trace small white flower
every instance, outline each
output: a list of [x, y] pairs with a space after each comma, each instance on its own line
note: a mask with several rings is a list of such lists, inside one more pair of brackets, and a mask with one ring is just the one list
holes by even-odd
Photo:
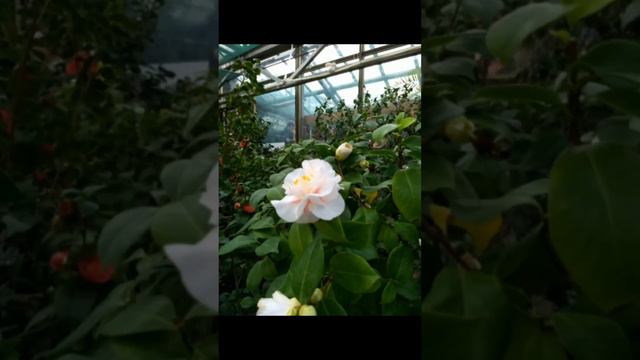
[[283, 185], [286, 196], [281, 200], [270, 201], [278, 215], [287, 222], [306, 223], [313, 223], [319, 219], [330, 220], [339, 216], [345, 210], [345, 202], [339, 192], [341, 177], [337, 175], [329, 163], [319, 159], [302, 161], [302, 168], [295, 169], [285, 177]]
[[345, 142], [340, 145], [336, 151], [335, 156], [338, 161], [343, 161], [347, 159], [352, 152], [353, 148], [352, 144]]
[[257, 304], [258, 307], [257, 316], [296, 316], [301, 305], [299, 301], [295, 297], [290, 299], [279, 291], [275, 291], [272, 296], [272, 298], [261, 298]]

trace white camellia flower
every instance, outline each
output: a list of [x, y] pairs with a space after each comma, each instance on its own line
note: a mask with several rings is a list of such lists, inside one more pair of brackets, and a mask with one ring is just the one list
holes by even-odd
[[278, 215], [287, 222], [306, 223], [313, 223], [319, 219], [330, 220], [339, 216], [345, 210], [345, 201], [339, 193], [340, 189], [339, 184], [342, 176], [337, 175], [329, 163], [319, 159], [302, 161], [302, 168], [295, 169], [285, 177], [283, 185], [286, 195], [283, 199], [271, 201]]
[[205, 192], [200, 198], [200, 202], [211, 211], [210, 223], [213, 227], [203, 240], [194, 245], [188, 244], [170, 244], [163, 247], [169, 259], [179, 268], [182, 281], [189, 293], [198, 301], [214, 311], [218, 312], [218, 247], [219, 243], [217, 226], [218, 212], [218, 168], [217, 163], [208, 177]]
[[301, 305], [299, 301], [295, 297], [290, 299], [285, 295], [278, 291], [274, 291], [272, 298], [262, 298], [258, 301], [257, 306], [258, 307], [257, 316], [290, 316], [297, 315], [299, 309]]
[[344, 143], [343, 143], [338, 147], [336, 151], [335, 156], [338, 161], [343, 161], [347, 159], [352, 152], [353, 148], [352, 144], [346, 142]]

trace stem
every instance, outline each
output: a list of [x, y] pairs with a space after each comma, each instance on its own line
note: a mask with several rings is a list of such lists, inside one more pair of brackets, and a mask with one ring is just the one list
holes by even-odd
[[454, 13], [449, 24], [449, 28], [450, 32], [452, 30], [460, 10], [462, 1], [460, 0], [456, 0], [456, 6], [454, 12]]
[[428, 236], [434, 239], [442, 245], [449, 255], [455, 259], [457, 263], [461, 265], [464, 269], [469, 271], [472, 270], [453, 247], [448, 238], [447, 238], [438, 230], [434, 227], [429, 224], [428, 223], [426, 227]]
[[[582, 89], [586, 82], [578, 80], [578, 75], [577, 68], [574, 67], [569, 69], [568, 78], [568, 101], [569, 119], [566, 130], [567, 138], [571, 144], [576, 145], [580, 144], [580, 140], [582, 133], [582, 123], [583, 113], [580, 101], [580, 97]], [[573, 41], [567, 45], [566, 53], [567, 57], [572, 64], [575, 64], [578, 59], [578, 55], [579, 51], [577, 42]]]

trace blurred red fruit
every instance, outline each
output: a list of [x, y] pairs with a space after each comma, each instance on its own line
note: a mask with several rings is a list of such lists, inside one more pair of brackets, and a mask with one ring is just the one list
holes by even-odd
[[60, 204], [58, 208], [58, 212], [61, 217], [65, 218], [71, 216], [75, 211], [75, 205], [73, 201], [69, 200], [65, 200], [60, 203]]
[[238, 202], [237, 201], [234, 205], [235, 210], [236, 209], [240, 209], [241, 208], [241, 204]]
[[[79, 51], [67, 62], [66, 69], [66, 74], [70, 76], [77, 76], [82, 70], [85, 61], [89, 58], [89, 54], [85, 51]], [[98, 66], [97, 61], [93, 60], [88, 71], [92, 75], [97, 74], [98, 70]]]
[[12, 115], [10, 111], [6, 109], [0, 109], [0, 119], [1, 119], [4, 126], [4, 131], [8, 136], [12, 136], [13, 132], [13, 120]]
[[33, 177], [36, 183], [40, 184], [44, 182], [46, 180], [47, 176], [47, 175], [46, 171], [43, 171], [37, 170], [33, 172]]
[[55, 146], [54, 144], [46, 143], [41, 145], [41, 150], [45, 153], [49, 155], [51, 155], [53, 152], [55, 148]]
[[78, 269], [81, 276], [85, 279], [90, 282], [97, 283], [103, 283], [107, 282], [111, 280], [115, 269], [111, 266], [104, 266], [97, 255], [92, 256], [81, 259], [78, 263]]
[[239, 146], [244, 149], [245, 148], [249, 145], [249, 142], [246, 140], [241, 140]]
[[64, 251], [59, 251], [53, 254], [50, 259], [49, 264], [52, 269], [57, 272], [61, 270], [63, 266], [67, 263], [69, 252], [68, 250], [62, 250]]
[[248, 214], [251, 214], [255, 212], [255, 208], [249, 204], [245, 204], [243, 207], [243, 211]]

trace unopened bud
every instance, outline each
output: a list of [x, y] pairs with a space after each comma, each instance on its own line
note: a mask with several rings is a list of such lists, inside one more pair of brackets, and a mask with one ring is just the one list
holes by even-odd
[[350, 143], [346, 142], [340, 145], [336, 151], [335, 156], [338, 161], [343, 161], [347, 159], [351, 153], [353, 149], [353, 147]]
[[323, 300], [323, 293], [321, 289], [317, 288], [316, 288], [313, 293], [310, 299], [310, 301], [312, 304], [316, 304]]
[[315, 310], [314, 306], [310, 305], [302, 305], [299, 310], [298, 315], [301, 316], [316, 316], [317, 314], [316, 310]]

